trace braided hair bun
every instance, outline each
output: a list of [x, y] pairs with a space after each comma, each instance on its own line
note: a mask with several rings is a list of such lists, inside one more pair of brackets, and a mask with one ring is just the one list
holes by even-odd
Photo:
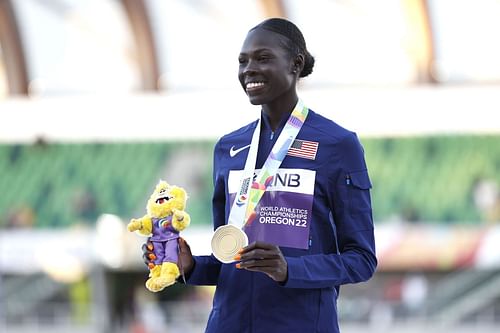
[[299, 76], [300, 77], [305, 77], [312, 73], [315, 61], [314, 57], [309, 52], [307, 49], [305, 40], [302, 33], [294, 23], [282, 18], [272, 18], [264, 21], [250, 30], [260, 28], [274, 32], [286, 37], [286, 46], [292, 55], [303, 54], [305, 59], [304, 66]]

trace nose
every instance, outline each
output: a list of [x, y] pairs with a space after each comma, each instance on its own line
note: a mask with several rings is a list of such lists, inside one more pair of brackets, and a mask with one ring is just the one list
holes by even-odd
[[250, 75], [256, 73], [258, 69], [256, 65], [256, 62], [252, 60], [248, 60], [242, 67], [241, 69], [241, 73], [244, 75]]

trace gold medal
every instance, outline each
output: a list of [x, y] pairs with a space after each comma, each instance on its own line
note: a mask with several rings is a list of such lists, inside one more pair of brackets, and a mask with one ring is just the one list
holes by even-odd
[[231, 263], [235, 261], [234, 258], [242, 248], [248, 245], [248, 238], [244, 231], [231, 224], [227, 224], [229, 225], [224, 225], [217, 228], [212, 238], [211, 245], [213, 254], [217, 259], [223, 263]]

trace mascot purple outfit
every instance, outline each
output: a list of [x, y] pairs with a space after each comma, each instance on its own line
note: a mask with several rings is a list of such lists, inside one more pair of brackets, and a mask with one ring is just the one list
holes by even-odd
[[172, 223], [172, 215], [165, 218], [152, 218], [153, 230], [150, 240], [153, 244], [153, 252], [157, 258], [153, 261], [155, 265], [160, 265], [166, 262], [170, 262], [177, 263], [178, 259], [178, 244], [177, 240], [179, 237], [179, 231], [173, 228]]

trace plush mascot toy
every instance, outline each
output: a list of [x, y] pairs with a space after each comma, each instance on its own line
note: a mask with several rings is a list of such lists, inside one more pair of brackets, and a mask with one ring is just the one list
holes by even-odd
[[147, 289], [153, 292], [157, 292], [162, 290], [166, 287], [174, 284], [180, 273], [178, 265], [178, 244], [179, 232], [186, 228], [190, 223], [190, 215], [184, 211], [186, 205], [187, 197], [185, 190], [179, 187], [170, 185], [161, 179], [147, 202], [147, 213], [144, 217], [137, 219], [132, 219], [127, 227], [130, 232], [137, 231], [141, 234], [146, 236], [150, 236], [150, 241], [153, 243], [154, 263], [150, 265], [150, 271], [149, 278], [146, 282]]

